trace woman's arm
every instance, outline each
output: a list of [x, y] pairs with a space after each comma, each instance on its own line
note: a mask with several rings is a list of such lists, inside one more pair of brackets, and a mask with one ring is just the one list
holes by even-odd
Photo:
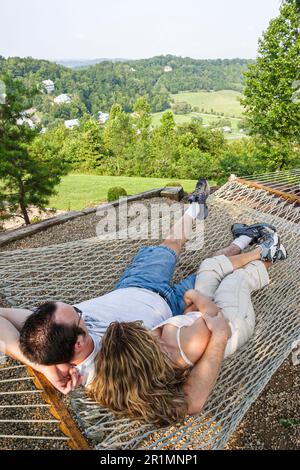
[[220, 309], [212, 300], [199, 293], [197, 290], [192, 289], [185, 292], [184, 298], [187, 308], [184, 313], [187, 313], [193, 311], [199, 311], [204, 314], [208, 314], [212, 316], [217, 315]]

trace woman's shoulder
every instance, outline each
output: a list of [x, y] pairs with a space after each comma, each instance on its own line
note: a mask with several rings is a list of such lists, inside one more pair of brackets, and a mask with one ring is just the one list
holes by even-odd
[[200, 315], [193, 323], [193, 327], [183, 328], [180, 335], [181, 341], [181, 345], [183, 350], [192, 363], [195, 364], [201, 357], [205, 351], [210, 340], [211, 335], [203, 318], [202, 319]]

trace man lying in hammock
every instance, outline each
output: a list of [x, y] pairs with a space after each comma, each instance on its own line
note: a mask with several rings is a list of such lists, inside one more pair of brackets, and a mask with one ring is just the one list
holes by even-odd
[[[58, 301], [50, 301], [39, 306], [34, 312], [23, 309], [0, 309], [0, 351], [43, 373], [57, 389], [66, 394], [81, 384], [89, 387], [94, 376], [95, 368], [95, 359], [100, 349], [101, 338], [110, 324], [115, 321], [124, 322], [141, 321], [150, 330], [173, 316], [182, 314], [186, 307], [184, 295], [187, 291], [194, 288], [196, 274], [189, 276], [180, 283], [172, 286], [171, 281], [177, 258], [192, 230], [193, 223], [197, 217], [207, 217], [206, 200], [209, 194], [209, 188], [206, 180], [199, 180], [195, 191], [190, 197], [190, 206], [181, 220], [174, 225], [168, 238], [160, 246], [142, 247], [113, 291], [105, 295], [72, 306]], [[229, 334], [228, 323], [221, 312], [215, 317], [210, 318], [205, 322], [212, 333], [204, 353], [189, 375], [185, 388], [189, 405], [188, 409], [189, 413], [196, 413], [201, 409], [214, 385], [222, 362]], [[261, 231], [267, 228], [266, 224], [251, 226], [235, 226], [233, 230], [234, 242], [218, 253], [229, 257], [238, 254], [251, 242], [257, 242], [262, 236]], [[271, 229], [264, 237], [265, 248], [264, 256], [271, 261], [280, 250], [278, 240]], [[203, 364], [209, 364], [204, 371]]]

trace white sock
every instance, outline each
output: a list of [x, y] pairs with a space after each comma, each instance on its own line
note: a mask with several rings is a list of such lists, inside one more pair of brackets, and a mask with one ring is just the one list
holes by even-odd
[[234, 244], [239, 247], [242, 251], [249, 246], [253, 239], [245, 235], [241, 235], [233, 241], [233, 245]]
[[189, 215], [192, 219], [196, 219], [199, 215], [203, 209], [199, 203], [195, 202], [191, 203], [189, 208], [186, 210], [185, 214]]

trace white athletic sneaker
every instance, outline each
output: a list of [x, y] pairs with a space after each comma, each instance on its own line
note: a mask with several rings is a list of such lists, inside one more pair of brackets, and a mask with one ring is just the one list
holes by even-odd
[[265, 227], [261, 232], [263, 241], [258, 245], [261, 249], [261, 261], [268, 261], [273, 263], [279, 260], [283, 260], [287, 259], [288, 254], [286, 249], [281, 243], [277, 232], [273, 231], [271, 228]]

